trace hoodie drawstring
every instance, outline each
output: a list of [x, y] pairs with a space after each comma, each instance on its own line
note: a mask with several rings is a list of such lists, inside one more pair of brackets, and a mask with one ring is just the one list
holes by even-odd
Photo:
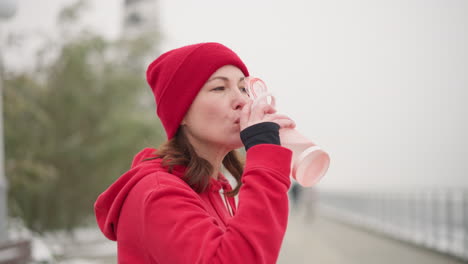
[[231, 217], [234, 215], [233, 209], [231, 207], [230, 203], [229, 203], [224, 190], [222, 191], [222, 195], [224, 199], [225, 204]]

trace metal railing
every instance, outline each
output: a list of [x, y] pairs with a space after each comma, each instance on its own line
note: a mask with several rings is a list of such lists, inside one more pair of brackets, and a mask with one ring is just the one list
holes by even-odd
[[0, 264], [24, 264], [28, 263], [31, 259], [31, 242], [28, 240], [24, 240], [20, 241], [9, 242], [5, 241], [0, 244]]
[[468, 190], [424, 190], [426, 191], [400, 192], [320, 192], [320, 206], [333, 216], [345, 221], [388, 235], [394, 238], [406, 241], [463, 259], [468, 261]]

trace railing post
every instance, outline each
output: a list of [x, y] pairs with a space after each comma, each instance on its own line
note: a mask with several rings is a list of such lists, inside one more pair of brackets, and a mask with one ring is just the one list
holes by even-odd
[[463, 207], [462, 205], [463, 215], [462, 219], [463, 227], [462, 231], [463, 233], [463, 240], [464, 240], [462, 248], [464, 253], [463, 256], [466, 259], [468, 259], [468, 190], [465, 190], [463, 194]]

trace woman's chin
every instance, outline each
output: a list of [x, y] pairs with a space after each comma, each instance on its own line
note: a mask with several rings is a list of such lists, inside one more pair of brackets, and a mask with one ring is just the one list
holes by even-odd
[[228, 142], [227, 142], [226, 146], [231, 150], [233, 150], [241, 148], [244, 146], [240, 138], [236, 139], [233, 139]]
[[236, 145], [233, 149], [234, 150], [239, 149], [244, 147], [244, 145], [242, 144], [238, 144], [240, 145]]

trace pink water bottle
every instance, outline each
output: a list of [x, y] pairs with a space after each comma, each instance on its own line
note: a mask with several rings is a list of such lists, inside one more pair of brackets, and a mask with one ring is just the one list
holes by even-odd
[[[328, 169], [330, 161], [329, 155], [318, 146], [304, 136], [295, 129], [289, 128], [284, 128], [280, 129], [280, 135], [281, 145], [292, 150], [293, 154], [291, 166], [291, 177], [304, 187], [309, 187], [315, 185], [324, 176]], [[246, 87], [250, 96], [254, 100], [252, 107], [261, 102], [275, 105], [275, 98], [268, 92], [266, 84], [261, 79], [253, 77], [248, 77], [245, 79]]]

